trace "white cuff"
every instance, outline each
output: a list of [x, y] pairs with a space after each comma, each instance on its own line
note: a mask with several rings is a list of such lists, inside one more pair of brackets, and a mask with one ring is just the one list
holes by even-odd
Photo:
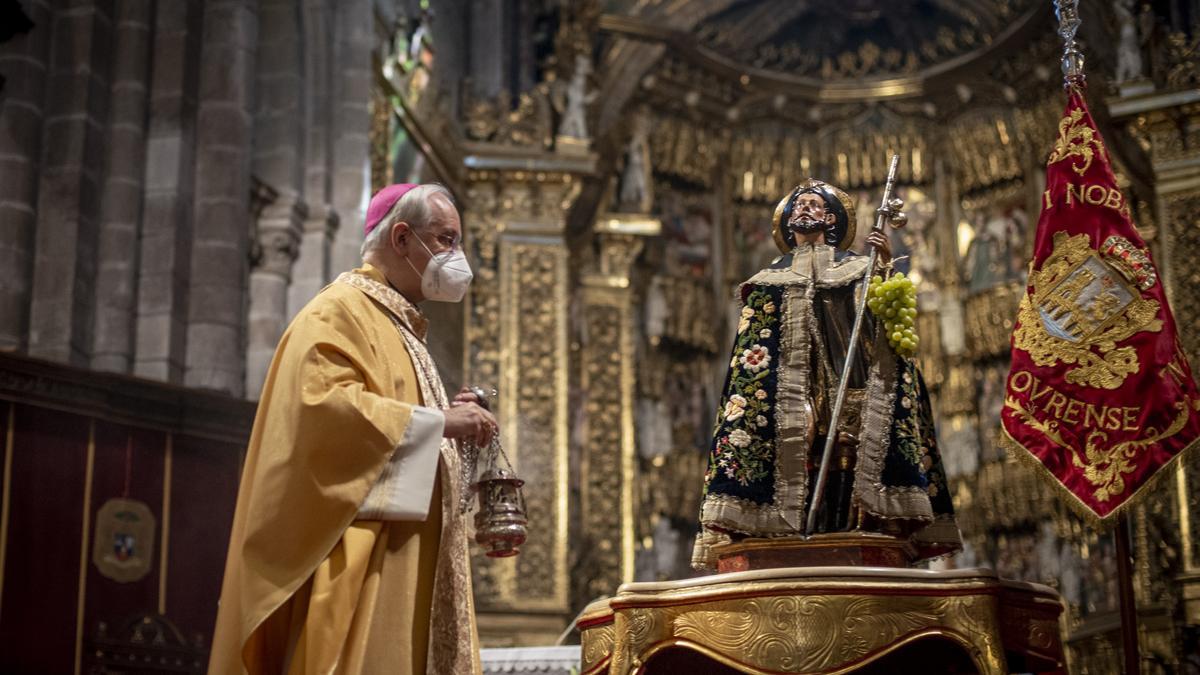
[[378, 480], [368, 494], [358, 512], [358, 519], [369, 520], [422, 521], [428, 517], [440, 454], [445, 422], [442, 410], [420, 406], [413, 406], [411, 420], [400, 443], [394, 451]]

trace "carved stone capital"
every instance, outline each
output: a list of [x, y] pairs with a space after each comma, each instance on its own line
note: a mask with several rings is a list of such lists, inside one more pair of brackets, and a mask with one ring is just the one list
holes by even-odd
[[331, 241], [340, 225], [340, 216], [331, 204], [317, 204], [309, 206], [307, 216], [303, 223], [303, 234], [322, 233]]
[[291, 268], [299, 253], [299, 244], [308, 210], [305, 204], [296, 200], [284, 200], [280, 199], [266, 206], [260, 214], [256, 222], [251, 245], [251, 265], [252, 273], [259, 272], [281, 276], [290, 282]]

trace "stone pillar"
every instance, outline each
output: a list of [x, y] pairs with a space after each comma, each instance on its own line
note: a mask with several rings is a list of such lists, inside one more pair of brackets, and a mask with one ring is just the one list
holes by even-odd
[[204, 26], [199, 85], [200, 95], [196, 126], [196, 165], [194, 222], [184, 383], [189, 386], [217, 389], [239, 397], [244, 392], [245, 370], [240, 355], [244, 353], [248, 251], [251, 222], [250, 198], [257, 21], [256, 0], [211, 0], [204, 4]]
[[[247, 394], [256, 398], [275, 345], [264, 344], [264, 340], [278, 338], [288, 317], [290, 292], [284, 284], [281, 304], [276, 304], [274, 284], [279, 278], [290, 280], [300, 240], [301, 222], [306, 214], [307, 132], [305, 127], [310, 116], [307, 109], [313, 100], [307, 95], [307, 73], [312, 67], [305, 62], [308, 35], [303, 29], [304, 8], [294, 0], [261, 0], [256, 84], [258, 91], [256, 110], [254, 176], [276, 190], [289, 205], [284, 211], [259, 220], [259, 236], [255, 245], [265, 247], [262, 251], [267, 268], [252, 270], [247, 356]], [[316, 241], [317, 250], [310, 252], [309, 258], [320, 258], [321, 241]], [[318, 222], [315, 226], [323, 240], [327, 225]], [[316, 276], [320, 276], [319, 259], [316, 265], [309, 261], [308, 268], [317, 267]], [[299, 222], [291, 223], [294, 214], [301, 214]], [[312, 286], [315, 280], [306, 277], [307, 286]], [[320, 190], [316, 198], [324, 199], [324, 190]], [[271, 247], [287, 253], [271, 253]], [[267, 285], [272, 288], [267, 299]]]
[[83, 366], [90, 362], [93, 321], [93, 297], [91, 290], [95, 282], [100, 197], [103, 183], [104, 149], [109, 99], [109, 71], [112, 48], [112, 2], [95, 2], [55, 13], [52, 23], [53, 47], [46, 87], [46, 115], [43, 127], [46, 143], [38, 179], [37, 222], [28, 352], [34, 356]]
[[334, 72], [333, 149], [332, 202], [340, 221], [331, 256], [332, 273], [336, 274], [359, 266], [366, 206], [369, 200], [369, 165], [370, 147], [368, 135], [370, 120], [369, 103], [375, 75], [371, 68], [371, 52], [376, 40], [370, 0], [344, 0], [334, 4], [335, 19]]
[[321, 204], [331, 205], [331, 173], [333, 112], [335, 104], [333, 89], [334, 30], [336, 25], [329, 0], [305, 0], [303, 24], [305, 48], [305, 75], [307, 107], [305, 174], [305, 195], [310, 207]]
[[27, 343], [30, 297], [32, 282], [32, 264], [42, 132], [49, 49], [52, 35], [50, 5], [44, 0], [21, 3], [35, 26], [32, 30], [0, 46], [0, 72], [6, 79], [0, 111], [0, 351], [23, 350]]
[[156, 0], [144, 191], [138, 279], [134, 371], [139, 376], [176, 383], [183, 381], [185, 356], [194, 205], [195, 120], [203, 13], [202, 4], [185, 0]]
[[300, 22], [300, 9], [294, 0], [261, 0], [255, 84], [256, 88], [254, 140], [254, 175], [267, 183], [284, 196], [304, 194], [306, 143], [305, 122], [307, 101], [304, 58], [305, 51]]
[[328, 204], [308, 207], [308, 215], [303, 224], [299, 245], [299, 252], [291, 274], [291, 283], [288, 289], [286, 315], [289, 320], [325, 286], [332, 280], [333, 274], [331, 267], [331, 249], [339, 223], [338, 216]]
[[285, 330], [289, 318], [287, 310], [288, 287], [291, 281], [292, 268], [299, 251], [302, 225], [307, 215], [303, 205], [293, 200], [280, 199], [265, 208], [257, 223], [257, 235], [252, 251], [252, 268], [249, 281], [250, 287], [246, 358], [246, 395], [250, 398], [257, 398], [261, 392], [264, 380], [279, 340]]
[[578, 542], [588, 550], [588, 570], [577, 579], [586, 599], [613, 593], [620, 584], [634, 581], [636, 516], [635, 512], [636, 432], [634, 425], [635, 348], [636, 331], [630, 271], [643, 246], [642, 237], [660, 234], [661, 223], [647, 216], [601, 216], [595, 226], [600, 260], [597, 268], [582, 276], [582, 373], [583, 409], [580, 516], [583, 530]]
[[95, 291], [96, 316], [91, 366], [97, 370], [128, 372], [132, 369], [137, 275], [137, 248], [141, 222], [143, 177], [145, 170], [147, 102], [153, 8], [150, 0], [116, 0], [111, 105], [108, 130], [109, 146], [108, 170], [102, 194], [98, 268]]
[[[499, 389], [499, 417], [503, 443], [519, 475], [527, 481], [524, 489], [531, 528], [529, 539], [517, 558], [489, 559], [477, 556], [474, 566], [481, 635], [512, 640], [517, 629], [526, 641], [553, 639], [569, 607], [568, 514], [568, 358], [567, 331], [569, 278], [567, 249], [564, 239], [565, 211], [578, 189], [580, 175], [592, 171], [593, 157], [565, 161], [550, 154], [531, 159], [516, 161], [504, 156], [470, 157], [466, 207], [463, 214], [467, 254], [477, 274], [468, 297], [464, 381], [475, 385]], [[515, 613], [544, 612], [542, 621], [515, 617]]]
[[294, 316], [333, 276], [331, 256], [333, 243], [340, 221], [338, 213], [332, 202], [331, 141], [332, 114], [335, 103], [331, 93], [333, 85], [331, 78], [334, 18], [327, 0], [306, 0], [304, 11], [307, 117], [304, 193], [309, 215], [304, 225], [299, 254], [292, 271], [292, 283], [288, 291], [288, 317]]

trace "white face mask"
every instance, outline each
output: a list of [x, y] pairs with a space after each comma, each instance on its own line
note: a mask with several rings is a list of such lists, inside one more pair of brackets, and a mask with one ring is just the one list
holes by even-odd
[[[473, 278], [473, 274], [461, 248], [457, 248], [434, 255], [422, 239], [415, 234], [413, 234], [431, 256], [423, 274], [421, 274], [421, 282], [422, 293], [428, 300], [456, 303], [462, 300]], [[406, 258], [410, 266], [416, 272], [416, 267]]]

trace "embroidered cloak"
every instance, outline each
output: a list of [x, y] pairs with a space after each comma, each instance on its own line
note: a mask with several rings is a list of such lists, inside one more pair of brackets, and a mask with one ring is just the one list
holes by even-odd
[[[819, 463], [839, 378], [842, 373], [855, 313], [855, 295], [860, 292], [868, 258], [820, 244], [802, 244], [744, 283], [741, 288], [742, 309], [729, 370], [716, 421], [693, 560], [695, 568], [715, 568], [713, 546], [730, 541], [733, 536], [777, 537], [803, 534], [807, 507]], [[897, 356], [872, 321], [867, 321], [855, 363], [850, 364], [849, 390], [837, 431], [856, 441], [851, 451], [838, 457], [854, 480], [849, 497], [861, 515], [863, 528], [910, 537], [921, 559], [951, 552], [962, 546], [937, 446], [928, 396], [915, 363]]]

